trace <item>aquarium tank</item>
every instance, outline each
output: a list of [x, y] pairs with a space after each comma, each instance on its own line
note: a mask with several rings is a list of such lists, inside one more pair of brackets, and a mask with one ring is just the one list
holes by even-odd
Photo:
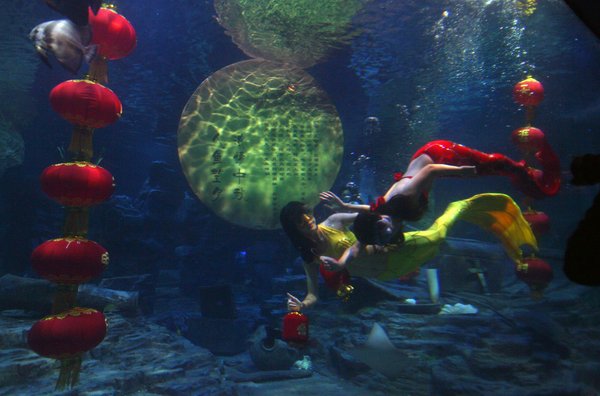
[[0, 395], [229, 395], [600, 396], [600, 7], [593, 1], [561, 0], [114, 0], [5, 0], [0, 18], [0, 293]]

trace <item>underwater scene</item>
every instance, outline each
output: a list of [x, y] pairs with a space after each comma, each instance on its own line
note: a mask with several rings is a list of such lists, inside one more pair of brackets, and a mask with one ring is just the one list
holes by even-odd
[[223, 395], [592, 396], [600, 394], [600, 6], [593, 1], [563, 0], [202, 0], [191, 1], [5, 0], [0, 21], [0, 267], [0, 395]]

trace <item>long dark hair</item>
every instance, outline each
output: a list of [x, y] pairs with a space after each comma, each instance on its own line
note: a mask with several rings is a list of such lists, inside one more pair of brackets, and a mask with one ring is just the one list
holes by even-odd
[[[353, 223], [353, 232], [359, 242], [365, 245], [372, 245], [378, 243], [377, 239], [378, 229], [378, 221], [382, 219], [380, 213], [370, 212], [364, 213], [364, 212], [357, 215]], [[395, 227], [394, 232], [387, 243], [395, 243], [400, 244], [404, 242], [404, 236], [402, 227], [399, 222]]]
[[302, 258], [306, 262], [312, 262], [318, 256], [314, 253], [316, 250], [316, 243], [301, 233], [298, 229], [298, 225], [302, 220], [304, 214], [312, 214], [311, 209], [304, 203], [297, 201], [291, 201], [282, 208], [280, 212], [280, 222], [284, 231], [294, 246], [299, 252]]
[[420, 220], [428, 209], [428, 197], [424, 194], [420, 194], [417, 203], [408, 195], [401, 194], [397, 194], [388, 201], [383, 204], [378, 206], [376, 210], [377, 213], [387, 215], [398, 221], [416, 221]]

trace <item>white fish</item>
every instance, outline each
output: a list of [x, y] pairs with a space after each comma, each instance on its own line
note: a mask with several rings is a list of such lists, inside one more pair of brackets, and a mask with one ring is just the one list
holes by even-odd
[[29, 37], [33, 42], [37, 53], [46, 64], [51, 67], [49, 60], [49, 54], [53, 54], [61, 65], [75, 75], [80, 68], [84, 58], [89, 63], [95, 57], [97, 50], [97, 45], [88, 45], [91, 39], [91, 31], [89, 26], [79, 27], [69, 20], [65, 19], [45, 22], [37, 26], [30, 32]]
[[410, 372], [410, 369], [416, 367], [416, 362], [406, 354], [393, 345], [384, 329], [378, 323], [374, 323], [366, 343], [349, 351], [350, 354], [367, 365], [371, 368], [383, 374], [389, 378], [397, 378]]

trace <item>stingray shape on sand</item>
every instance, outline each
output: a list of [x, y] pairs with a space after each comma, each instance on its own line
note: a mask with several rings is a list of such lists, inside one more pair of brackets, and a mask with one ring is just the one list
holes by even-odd
[[384, 329], [378, 323], [374, 323], [367, 340], [364, 344], [349, 351], [350, 354], [360, 361], [389, 378], [396, 378], [406, 374], [410, 367], [414, 369], [416, 362], [405, 353], [397, 348], [393, 345]]

